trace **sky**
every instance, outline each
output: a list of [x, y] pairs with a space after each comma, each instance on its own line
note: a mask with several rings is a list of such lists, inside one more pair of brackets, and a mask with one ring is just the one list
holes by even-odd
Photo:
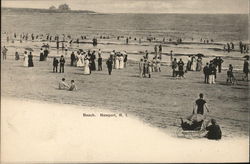
[[69, 5], [72, 10], [91, 10], [96, 12], [105, 13], [208, 13], [212, 14], [223, 13], [242, 13], [249, 14], [249, 0], [1, 0], [2, 7], [29, 8], [48, 8], [53, 5], [57, 7], [59, 4], [66, 3]]

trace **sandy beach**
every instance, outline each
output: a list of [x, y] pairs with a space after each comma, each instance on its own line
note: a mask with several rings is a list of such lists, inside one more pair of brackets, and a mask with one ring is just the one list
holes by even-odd
[[[113, 70], [112, 76], [108, 76], [107, 68], [105, 62], [109, 54], [104, 52], [103, 56], [104, 60], [103, 67], [103, 71], [96, 71], [89, 75], [83, 75], [83, 68], [79, 67], [70, 67], [70, 57], [66, 55], [66, 65], [64, 74], [56, 73], [52, 73], [52, 57], [58, 52], [52, 48], [47, 62], [39, 62], [38, 50], [34, 50], [34, 68], [23, 67], [23, 60], [15, 61], [14, 56], [15, 49], [20, 46], [10, 43], [6, 46], [9, 50], [7, 60], [2, 61], [2, 78], [1, 82], [2, 86], [2, 97], [9, 96], [19, 98], [24, 98], [66, 104], [70, 104], [91, 106], [129, 113], [140, 118], [145, 122], [160, 128], [164, 131], [169, 131], [174, 135], [179, 117], [187, 117], [192, 111], [194, 102], [198, 97], [198, 93], [204, 93], [209, 106], [212, 109], [208, 116], [218, 120], [223, 130], [223, 137], [248, 135], [248, 130], [249, 82], [243, 81], [241, 79], [243, 75], [240, 70], [242, 66], [244, 58], [242, 58], [243, 54], [239, 57], [226, 58], [222, 66], [223, 70], [218, 76], [216, 85], [207, 85], [203, 83], [203, 72], [188, 72], [185, 79], [179, 80], [171, 77], [172, 73], [172, 69], [167, 63], [169, 56], [163, 56], [163, 61], [162, 72], [153, 73], [151, 79], [145, 78], [139, 78], [139, 70], [138, 65], [139, 55], [129, 54], [129, 60], [127, 68], [120, 70]], [[239, 71], [235, 75], [238, 79], [238, 85], [226, 85], [226, 67], [229, 62], [234, 64]], [[65, 92], [57, 89], [58, 83], [64, 77], [67, 82], [74, 79], [79, 90], [75, 92]], [[43, 43], [39, 42], [28, 42], [27, 45], [32, 48], [37, 47]], [[205, 56], [204, 61], [213, 59], [215, 56]], [[231, 56], [239, 56], [239, 52], [231, 52]], [[58, 55], [63, 54], [60, 50]], [[117, 47], [113, 45], [113, 50]], [[180, 57], [185, 58], [185, 56], [180, 56]]]
[[[240, 53], [239, 42], [243, 41], [244, 45], [249, 46], [249, 42], [246, 36], [248, 27], [247, 20], [247, 14], [125, 14], [95, 14], [91, 15], [68, 13], [37, 13], [25, 12], [18, 13], [8, 9], [3, 12], [3, 23], [1, 41], [1, 47], [5, 46], [8, 50], [6, 60], [1, 59], [1, 161], [6, 163], [53, 162], [177, 162], [249, 162], [249, 81], [243, 81], [243, 70], [244, 56], [250, 53]], [[218, 141], [212, 141], [202, 137], [187, 138], [178, 136], [176, 132], [180, 125], [180, 119], [192, 115], [194, 102], [202, 92], [210, 111], [206, 116], [206, 120], [216, 119], [222, 131], [222, 139]], [[216, 84], [205, 84], [203, 71], [188, 71], [183, 79], [172, 77], [170, 51], [173, 51], [173, 58], [182, 59], [186, 66], [189, 55], [203, 54], [202, 67], [216, 57], [220, 57], [224, 60], [221, 73], [217, 73]], [[103, 71], [92, 71], [91, 75], [84, 75], [84, 67], [70, 66], [70, 53], [79, 49], [95, 51], [101, 49], [103, 61], [102, 65]], [[152, 78], [139, 78], [139, 62], [147, 50], [151, 61], [155, 55], [154, 47], [162, 45], [161, 72], [152, 72]], [[128, 58], [127, 66], [122, 69], [113, 69], [112, 75], [108, 75], [106, 62], [113, 50], [120, 52], [126, 51]], [[53, 73], [53, 57], [59, 58], [63, 54], [66, 60], [64, 73]], [[56, 49], [56, 40], [46, 40], [46, 34], [60, 36], [60, 47], [64, 39], [69, 43], [73, 37], [72, 44], [67, 44], [68, 50], [67, 55], [62, 48]], [[73, 79], [77, 87], [77, 91], [59, 90], [58, 85], [62, 78], [66, 79], [67, 84]], [[34, 67], [25, 67], [23, 64], [24, 50], [32, 49]], [[233, 65], [233, 72], [238, 84], [234, 85], [226, 83], [229, 64]], [[46, 61], [39, 61], [40, 49], [43, 44], [49, 44], [49, 54]], [[228, 43], [234, 43], [234, 49], [229, 53], [223, 47]], [[37, 36], [33, 41], [31, 38], [19, 40], [27, 33]], [[98, 44], [93, 47], [92, 38], [97, 38]], [[20, 53], [20, 60], [15, 60], [15, 52]], [[180, 44], [176, 42], [179, 38], [183, 40]], [[17, 33], [16, 39], [12, 33]], [[80, 44], [75, 42], [80, 38]]]
[[[174, 137], [142, 122], [130, 115], [125, 116], [124, 113], [93, 107], [70, 105], [66, 105], [36, 101], [32, 101], [24, 99], [3, 98], [1, 101], [2, 116], [1, 123], [1, 131], [3, 135], [1, 137], [2, 155], [1, 153], [2, 162], [12, 162], [16, 163], [29, 162], [108, 162], [197, 162], [248, 162], [249, 149], [248, 145], [249, 141], [248, 137], [232, 138], [225, 138], [220, 141], [210, 141], [206, 139], [183, 139]], [[100, 114], [115, 114], [117, 117], [101, 117]], [[95, 117], [82, 116], [83, 114], [94, 114]], [[118, 115], [123, 113], [123, 118]]]

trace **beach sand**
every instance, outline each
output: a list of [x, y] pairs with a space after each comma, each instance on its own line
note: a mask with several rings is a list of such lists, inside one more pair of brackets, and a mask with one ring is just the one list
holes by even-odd
[[[102, 108], [70, 105], [66, 105], [36, 101], [32, 101], [25, 99], [2, 98], [1, 103], [2, 114], [1, 118], [1, 147], [2, 152], [1, 154], [2, 162], [41, 162], [39, 163], [48, 162], [245, 162], [249, 161], [249, 149], [248, 145], [249, 141], [248, 137], [232, 138], [224, 138], [219, 141], [211, 141], [204, 138], [196, 139], [186, 139], [173, 137], [167, 133], [162, 132], [158, 129], [143, 123], [131, 115], [119, 117], [119, 111], [112, 111]], [[117, 114], [117, 117], [99, 117], [100, 113], [111, 114]], [[94, 114], [97, 117], [83, 117], [83, 113]]]
[[[65, 74], [52, 73], [52, 56], [56, 54], [59, 56], [62, 52], [57, 53], [53, 48], [47, 62], [39, 62], [39, 49], [35, 49], [34, 53], [34, 63], [35, 67], [31, 68], [23, 67], [23, 60], [14, 61], [14, 54], [15, 48], [23, 48], [28, 46], [33, 48], [43, 44], [40, 42], [28, 42], [21, 45], [9, 43], [6, 47], [9, 49], [7, 59], [1, 63], [2, 72], [1, 87], [1, 93], [3, 97], [9, 97], [22, 98], [66, 104], [83, 105], [93, 107], [106, 108], [115, 111], [119, 111], [133, 115], [150, 124], [174, 135], [179, 122], [179, 118], [188, 116], [192, 113], [194, 101], [198, 98], [199, 93], [204, 93], [211, 112], [208, 114], [208, 118], [214, 117], [219, 123], [223, 131], [223, 137], [249, 136], [249, 120], [248, 116], [249, 112], [249, 83], [241, 80], [243, 75], [241, 71], [235, 73], [239, 85], [226, 85], [226, 67], [229, 62], [235, 66], [242, 67], [244, 54], [230, 53], [231, 58], [224, 54], [223, 72], [217, 76], [217, 85], [208, 85], [203, 83], [203, 72], [188, 72], [185, 79], [179, 80], [171, 77], [172, 73], [171, 67], [163, 63], [162, 72], [153, 73], [151, 79], [145, 78], [139, 78], [138, 60], [140, 56], [135, 54], [128, 54], [129, 58], [128, 67], [122, 70], [113, 70], [112, 75], [108, 75], [105, 60], [109, 55], [104, 53], [103, 71], [96, 71], [89, 75], [83, 75], [83, 68], [79, 67], [69, 67], [70, 55], [66, 56]], [[65, 92], [57, 89], [58, 83], [63, 77], [69, 82], [74, 79], [79, 90], [75, 92]], [[169, 56], [163, 56], [163, 62], [169, 61]], [[207, 56], [204, 60], [211, 60], [214, 56]], [[143, 48], [153, 48], [153, 45]], [[216, 54], [214, 51], [210, 50], [210, 53]], [[135, 52], [136, 47], [131, 46]], [[113, 50], [118, 46], [113, 45]], [[132, 45], [124, 45], [127, 48]], [[200, 45], [201, 50], [204, 45]], [[220, 52], [221, 56], [225, 52]], [[195, 51], [196, 46], [192, 51]]]

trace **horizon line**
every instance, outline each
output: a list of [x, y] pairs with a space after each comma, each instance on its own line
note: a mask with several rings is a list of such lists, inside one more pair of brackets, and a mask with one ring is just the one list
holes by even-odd
[[[242, 14], [246, 15], [250, 13], [242, 13], [244, 12], [240, 13], [193, 13], [187, 12], [189, 13], [175, 12], [177, 13], [173, 12], [160, 12], [156, 13], [158, 12], [154, 13], [138, 12], [139, 13], [133, 12], [120, 12], [122, 13], [117, 12], [111, 13], [113, 12], [99, 12], [91, 10], [79, 10], [71, 9], [68, 11], [90, 11], [94, 12], [98, 14], [209, 14], [213, 15], [224, 14]], [[1, 10], [3, 8], [18, 9], [33, 9], [50, 10], [47, 8], [30, 8], [26, 7], [28, 8], [12, 7], [5, 7], [1, 6]]]

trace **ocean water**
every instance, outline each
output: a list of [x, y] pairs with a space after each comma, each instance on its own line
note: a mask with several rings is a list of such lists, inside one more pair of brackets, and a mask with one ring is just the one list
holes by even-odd
[[221, 14], [217, 15], [213, 14], [141, 14], [94, 14], [60, 13], [38, 13], [7, 11], [2, 11], [2, 32], [14, 32], [18, 33], [25, 32], [31, 33], [70, 34], [74, 36], [81, 35], [89, 35], [93, 36], [108, 35], [111, 37], [121, 36], [144, 37], [152, 36], [158, 38], [170, 38], [175, 39], [179, 37], [190, 41], [192, 37], [196, 40], [200, 40], [200, 38], [213, 39], [216, 41], [231, 41], [248, 40], [248, 15], [232, 14]]

